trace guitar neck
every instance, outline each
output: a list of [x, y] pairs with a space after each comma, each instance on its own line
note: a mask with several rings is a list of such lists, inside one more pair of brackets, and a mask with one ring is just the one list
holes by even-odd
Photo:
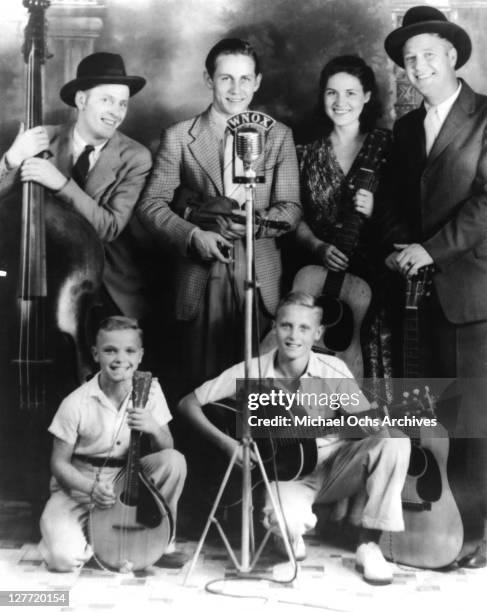
[[420, 374], [419, 345], [419, 325], [418, 306], [406, 306], [404, 324], [404, 347], [403, 360], [404, 378], [418, 378]]
[[[332, 242], [336, 247], [348, 257], [352, 256], [358, 244], [360, 236], [365, 220], [364, 215], [358, 212], [351, 206], [341, 216], [335, 227], [335, 231]], [[369, 168], [362, 167], [358, 170], [357, 175], [350, 193], [354, 193], [361, 188], [374, 192], [376, 181], [375, 173]], [[323, 292], [330, 296], [338, 298], [342, 288], [345, 276], [345, 272], [337, 272], [329, 271], [324, 285]]]

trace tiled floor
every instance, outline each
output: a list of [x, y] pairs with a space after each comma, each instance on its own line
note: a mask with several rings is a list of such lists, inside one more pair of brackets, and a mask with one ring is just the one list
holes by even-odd
[[[21, 532], [22, 516], [28, 510], [21, 504], [0, 504], [0, 514], [4, 528], [7, 520], [11, 527], [0, 531], [0, 590], [69, 590], [70, 604], [62, 609], [68, 612], [107, 610], [155, 611], [202, 610], [233, 612], [255, 609], [288, 611], [313, 609], [346, 612], [471, 611], [474, 605], [483, 610], [487, 593], [487, 571], [458, 569], [447, 572], [426, 571], [396, 566], [394, 584], [386, 587], [373, 587], [365, 583], [355, 571], [353, 553], [320, 542], [313, 536], [307, 538], [308, 558], [300, 564], [297, 577], [292, 584], [283, 585], [264, 580], [232, 580], [235, 573], [224, 547], [214, 538], [204, 546], [197, 565], [188, 583], [183, 585], [188, 566], [179, 571], [154, 567], [136, 575], [111, 573], [96, 568], [94, 563], [74, 574], [57, 574], [48, 572], [40, 559], [35, 544], [27, 542]], [[265, 552], [252, 578], [258, 575], [283, 581], [291, 576], [290, 563], [278, 563], [272, 552]], [[178, 548], [192, 555], [196, 547], [195, 541], [179, 541]], [[212, 587], [234, 597], [215, 595], [205, 592], [205, 585], [214, 580]]]

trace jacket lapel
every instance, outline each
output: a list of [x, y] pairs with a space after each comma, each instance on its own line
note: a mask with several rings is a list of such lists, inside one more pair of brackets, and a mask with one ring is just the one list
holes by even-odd
[[72, 162], [72, 131], [75, 124], [66, 124], [61, 126], [56, 138], [51, 142], [50, 149], [54, 156], [56, 167], [66, 176], [71, 176], [73, 163]]
[[474, 93], [466, 83], [462, 81], [462, 88], [458, 97], [446, 118], [436, 140], [435, 141], [428, 157], [427, 166], [431, 165], [434, 161], [455, 138], [458, 132], [464, 124], [466, 117], [475, 110], [475, 102]]
[[201, 168], [207, 175], [213, 183], [218, 193], [223, 195], [223, 182], [219, 148], [216, 144], [216, 137], [211, 128], [209, 118], [209, 109], [197, 118], [190, 128], [189, 133], [193, 140], [188, 146], [195, 160]]

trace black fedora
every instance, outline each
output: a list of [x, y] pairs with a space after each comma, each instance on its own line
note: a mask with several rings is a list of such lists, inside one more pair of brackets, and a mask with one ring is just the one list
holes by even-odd
[[457, 69], [464, 65], [468, 60], [471, 54], [472, 46], [470, 38], [466, 31], [459, 26], [447, 20], [446, 16], [439, 10], [431, 6], [417, 6], [411, 8], [405, 13], [401, 27], [388, 34], [384, 44], [386, 52], [393, 61], [400, 66], [404, 68], [403, 57], [403, 47], [406, 41], [416, 35], [427, 33], [435, 33], [450, 41], [455, 48], [458, 55], [456, 65]]
[[102, 52], [98, 52], [90, 55], [81, 60], [77, 69], [77, 78], [69, 82], [62, 87], [60, 91], [60, 97], [67, 104], [75, 107], [74, 98], [77, 91], [89, 89], [98, 85], [107, 84], [119, 84], [128, 85], [131, 97], [141, 90], [146, 83], [145, 78], [138, 76], [127, 76], [124, 64], [122, 57], [117, 54]]

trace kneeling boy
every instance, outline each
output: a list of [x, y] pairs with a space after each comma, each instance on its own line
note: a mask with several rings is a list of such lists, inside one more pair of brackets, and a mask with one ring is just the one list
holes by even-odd
[[[153, 452], [141, 459], [142, 469], [154, 484], [167, 503], [175, 520], [178, 500], [181, 494], [186, 475], [185, 458], [173, 448], [173, 441], [168, 425], [171, 415], [159, 384], [152, 380], [150, 396], [145, 409], [134, 409], [131, 402], [132, 378], [143, 357], [142, 334], [136, 321], [127, 317], [115, 316], [102, 320], [93, 349], [94, 358], [101, 370], [92, 379], [82, 385], [63, 400], [49, 428], [54, 437], [51, 464], [52, 475], [51, 496], [46, 505], [40, 523], [42, 538], [39, 549], [50, 570], [68, 572], [81, 567], [93, 554], [85, 536], [85, 529], [90, 506], [94, 504], [105, 509], [114, 504], [113, 480], [125, 464], [132, 429], [149, 435]], [[174, 543], [170, 543], [165, 556], [168, 566], [175, 558]]]
[[[379, 427], [362, 440], [343, 440], [334, 434], [317, 439], [318, 460], [315, 469], [307, 476], [291, 481], [272, 482], [273, 487], [279, 486], [280, 498], [296, 558], [303, 559], [306, 553], [302, 535], [316, 525], [316, 517], [312, 511], [313, 504], [332, 503], [365, 491], [365, 497], [359, 519], [361, 526], [360, 542], [356, 552], [356, 565], [366, 581], [372, 584], [389, 584], [392, 580], [392, 567], [386, 562], [378, 545], [382, 530], [404, 531], [401, 494], [409, 463], [410, 443], [406, 437], [391, 438], [387, 429]], [[322, 312], [311, 295], [294, 291], [279, 303], [274, 324], [278, 348], [262, 356], [259, 367], [257, 359], [252, 360], [250, 377], [272, 378], [296, 380], [309, 377], [327, 379], [332, 392], [361, 393], [351, 373], [343, 361], [335, 357], [313, 353], [311, 348], [324, 331], [320, 323]], [[181, 400], [179, 409], [202, 434], [232, 457], [239, 443], [214, 426], [203, 413], [202, 406], [236, 394], [236, 380], [244, 378], [244, 364], [240, 363], [226, 370], [219, 376], [205, 383]], [[278, 534], [277, 521], [268, 498], [264, 508], [264, 524]], [[364, 397], [358, 410], [367, 410], [369, 404]], [[279, 535], [274, 539], [279, 549], [285, 548]], [[237, 455], [237, 463], [242, 464], [241, 447]]]

